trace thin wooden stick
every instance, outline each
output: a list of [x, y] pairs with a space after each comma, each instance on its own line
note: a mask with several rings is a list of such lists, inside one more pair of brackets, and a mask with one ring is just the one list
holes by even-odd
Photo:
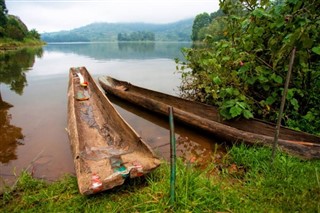
[[272, 163], [274, 160], [278, 143], [278, 140], [280, 129], [282, 117], [283, 112], [285, 104], [288, 88], [290, 80], [293, 67], [294, 59], [295, 57], [296, 47], [294, 47], [291, 54], [290, 59], [289, 67], [287, 75], [283, 93], [281, 102], [280, 109], [277, 122], [276, 129], [272, 151]]
[[172, 207], [175, 201], [175, 191], [176, 173], [176, 144], [174, 126], [174, 120], [173, 107], [171, 106], [170, 105], [168, 109], [169, 113], [169, 117], [170, 131], [170, 167], [171, 171], [170, 182], [170, 204]]

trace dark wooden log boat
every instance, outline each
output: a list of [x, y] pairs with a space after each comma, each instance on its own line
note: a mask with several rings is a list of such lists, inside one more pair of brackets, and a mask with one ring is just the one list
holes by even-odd
[[[226, 141], [234, 143], [243, 142], [247, 144], [259, 144], [269, 146], [273, 145], [275, 130], [275, 125], [271, 123], [266, 122], [256, 119], [240, 119], [228, 121], [222, 119], [219, 115], [217, 108], [201, 103], [187, 100], [177, 97], [150, 90], [133, 85], [127, 82], [122, 81], [109, 77], [100, 77], [99, 82], [103, 89], [108, 93], [143, 107], [148, 110], [165, 115], [168, 115], [168, 106], [172, 106], [174, 109], [175, 120], [179, 121], [214, 134], [216, 136]], [[292, 130], [285, 127], [281, 127], [278, 143], [280, 148], [288, 153], [307, 159], [320, 159], [320, 137], [303, 132]]]
[[80, 194], [92, 194], [109, 189], [119, 185], [123, 184], [127, 177], [134, 178], [148, 173], [160, 165], [160, 162], [151, 149], [124, 120], [115, 109], [102, 90], [84, 67], [79, 68], [71, 68], [69, 75], [68, 100], [68, 130], [73, 156]]

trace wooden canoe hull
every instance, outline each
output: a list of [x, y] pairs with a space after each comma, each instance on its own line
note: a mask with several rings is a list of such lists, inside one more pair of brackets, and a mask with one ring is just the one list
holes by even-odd
[[[187, 100], [136, 86], [124, 81], [120, 81], [110, 77], [100, 77], [99, 82], [103, 89], [109, 94], [111, 94], [147, 109], [164, 115], [168, 115], [168, 107], [172, 106], [174, 110], [175, 119], [189, 125], [209, 132], [224, 140], [231, 142], [243, 142], [249, 144], [259, 144], [271, 146], [274, 140], [275, 129], [275, 125], [270, 123], [255, 119], [242, 119], [227, 121], [220, 118], [217, 108], [197, 102]], [[308, 159], [320, 159], [320, 138], [314, 135], [289, 129], [281, 126], [279, 141], [279, 146], [286, 152]]]
[[[79, 68], [71, 68], [69, 75], [68, 98], [68, 130], [73, 156], [78, 183], [80, 193], [85, 195], [92, 194], [109, 189], [122, 184], [127, 177], [134, 178], [148, 173], [160, 165], [160, 161], [156, 156], [151, 149], [124, 120], [114, 108], [102, 90], [84, 67]], [[84, 78], [88, 83], [87, 87], [81, 86], [79, 78], [76, 73], [81, 73]]]

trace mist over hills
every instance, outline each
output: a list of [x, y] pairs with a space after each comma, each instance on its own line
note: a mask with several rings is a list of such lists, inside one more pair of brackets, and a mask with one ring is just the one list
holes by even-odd
[[153, 32], [155, 35], [155, 41], [191, 41], [191, 35], [193, 22], [194, 18], [191, 18], [172, 23], [164, 24], [136, 23], [94, 23], [78, 28], [68, 31], [62, 31], [49, 33], [45, 33], [41, 34], [42, 41], [51, 42], [86, 42], [109, 41], [117, 41], [118, 33], [129, 33], [141, 31], [149, 32]]

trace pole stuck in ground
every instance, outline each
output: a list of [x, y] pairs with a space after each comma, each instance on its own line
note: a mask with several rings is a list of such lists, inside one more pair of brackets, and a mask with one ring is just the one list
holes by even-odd
[[286, 99], [288, 89], [290, 80], [293, 67], [294, 59], [295, 57], [296, 47], [294, 47], [291, 53], [289, 65], [289, 68], [287, 74], [284, 88], [282, 98], [277, 122], [276, 129], [273, 146], [272, 151], [272, 163], [274, 160], [278, 143], [278, 139], [280, 130], [281, 122]]
[[168, 109], [169, 110], [169, 114], [170, 132], [170, 169], [171, 173], [170, 180], [170, 205], [174, 205], [173, 204], [175, 200], [175, 188], [176, 170], [176, 143], [174, 127], [174, 120], [173, 109], [171, 105]]

